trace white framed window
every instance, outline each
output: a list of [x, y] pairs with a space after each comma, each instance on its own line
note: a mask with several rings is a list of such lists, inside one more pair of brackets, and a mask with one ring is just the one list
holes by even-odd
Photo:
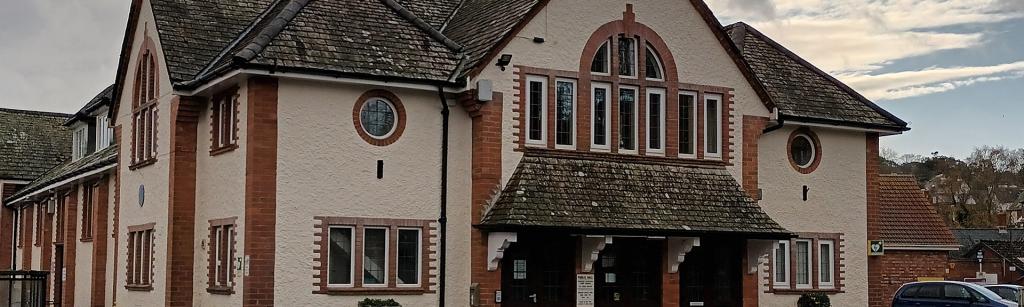
[[637, 115], [638, 111], [637, 100], [638, 88], [630, 86], [619, 86], [618, 114], [619, 144], [619, 153], [637, 153], [638, 123]]
[[546, 145], [547, 102], [547, 78], [539, 76], [527, 76], [526, 89], [527, 96], [526, 99], [526, 143], [534, 145]]
[[213, 252], [210, 265], [214, 268], [214, 273], [213, 278], [210, 282], [210, 286], [223, 287], [229, 287], [233, 286], [233, 266], [232, 262], [234, 241], [233, 236], [234, 224], [225, 224], [223, 225], [211, 226], [212, 230], [210, 248]]
[[591, 87], [591, 100], [592, 98], [590, 123], [592, 140], [591, 141], [591, 149], [594, 151], [610, 151], [611, 125], [611, 85], [606, 83], [593, 83]]
[[834, 275], [835, 269], [834, 257], [835, 255], [835, 246], [833, 240], [819, 240], [818, 245], [818, 256], [819, 262], [818, 266], [819, 276], [818, 278], [819, 288], [831, 289], [835, 287]]
[[636, 64], [637, 60], [637, 40], [632, 37], [628, 37], [624, 35], [620, 35], [618, 38], [619, 70], [619, 75], [623, 77], [632, 78], [637, 78], [637, 68]]
[[795, 265], [795, 285], [797, 289], [808, 289], [812, 288], [812, 241], [800, 239], [795, 241], [794, 247]]
[[646, 142], [647, 154], [654, 155], [664, 155], [665, 151], [665, 120], [666, 98], [664, 89], [654, 88], [647, 88], [647, 95], [645, 112], [646, 116]]
[[105, 115], [101, 115], [96, 117], [96, 145], [95, 147], [97, 151], [104, 149], [108, 147], [112, 144], [113, 140], [113, 129], [110, 125], [109, 118]]
[[598, 75], [608, 75], [610, 72], [611, 55], [610, 48], [610, 41], [605, 41], [597, 50], [591, 65], [591, 73]]
[[697, 122], [698, 122], [697, 113], [697, 92], [682, 91], [679, 93], [678, 124], [678, 139], [679, 157], [686, 158], [696, 158]]
[[555, 112], [555, 147], [561, 149], [575, 149], [576, 131], [576, 81], [569, 79], [556, 79]]
[[722, 124], [721, 120], [722, 116], [722, 95], [718, 94], [704, 94], [704, 111], [705, 117], [704, 126], [705, 136], [704, 140], [705, 154], [706, 158], [722, 158], [722, 153], [721, 128]]
[[388, 268], [389, 239], [388, 228], [378, 227], [367, 227], [363, 229], [363, 259], [362, 263], [363, 271], [363, 285], [366, 287], [386, 287], [388, 283]]
[[663, 65], [661, 60], [654, 48], [648, 42], [645, 49], [645, 77], [648, 79], [658, 81], [663, 81], [665, 78]]
[[89, 136], [89, 130], [87, 125], [82, 125], [74, 130], [73, 134], [73, 138], [72, 159], [75, 160], [81, 159], [83, 157], [88, 154]]
[[354, 227], [340, 226], [331, 226], [329, 229], [328, 245], [328, 277], [327, 284], [330, 286], [344, 286], [349, 287], [353, 286], [355, 258]]
[[422, 258], [422, 231], [418, 228], [398, 228], [397, 265], [397, 286], [413, 286], [417, 287], [421, 285], [422, 267], [421, 268]]
[[790, 254], [789, 241], [778, 241], [773, 250], [773, 255], [772, 280], [775, 288], [789, 288], [790, 272], [789, 268], [790, 260]]

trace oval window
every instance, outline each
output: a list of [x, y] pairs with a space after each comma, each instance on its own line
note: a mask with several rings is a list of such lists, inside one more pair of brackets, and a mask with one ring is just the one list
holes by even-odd
[[373, 138], [382, 139], [386, 138], [392, 134], [396, 127], [397, 120], [394, 106], [389, 100], [378, 97], [366, 100], [363, 104], [360, 111], [360, 122], [364, 131]]
[[800, 134], [795, 136], [791, 144], [790, 151], [791, 157], [797, 166], [801, 168], [808, 168], [813, 162], [817, 153], [815, 151], [815, 146], [811, 137], [805, 134]]

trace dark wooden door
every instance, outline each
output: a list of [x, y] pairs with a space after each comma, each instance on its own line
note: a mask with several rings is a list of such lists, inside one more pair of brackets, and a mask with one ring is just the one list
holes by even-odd
[[596, 307], [656, 307], [661, 306], [661, 260], [664, 253], [662, 249], [663, 241], [655, 240], [620, 238], [616, 238], [613, 244], [606, 247], [594, 265], [596, 285], [595, 284]]
[[742, 305], [742, 262], [744, 243], [740, 240], [714, 239], [704, 239], [701, 247], [696, 247], [686, 255], [686, 259], [680, 268], [681, 306], [729, 307]]
[[513, 244], [505, 253], [502, 262], [502, 307], [570, 307], [575, 306], [575, 266], [574, 258], [576, 245], [573, 237], [565, 236], [542, 236], [520, 235], [518, 242]]
[[54, 306], [62, 306], [63, 279], [64, 263], [64, 248], [62, 244], [57, 244], [54, 248], [54, 255], [55, 259], [54, 270], [52, 276], [54, 293], [53, 294], [53, 298]]

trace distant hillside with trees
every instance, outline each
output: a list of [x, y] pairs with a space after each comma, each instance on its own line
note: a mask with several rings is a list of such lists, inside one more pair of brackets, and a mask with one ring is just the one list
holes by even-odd
[[912, 154], [901, 154], [889, 148], [882, 148], [881, 153], [881, 170], [882, 174], [891, 173], [912, 174], [930, 194], [940, 214], [944, 216], [949, 226], [955, 228], [992, 227], [1000, 224], [1001, 215], [1014, 210], [1020, 212], [1023, 199], [1021, 194], [1024, 190], [1024, 149], [1011, 149], [1000, 146], [986, 146], [975, 149], [970, 156], [962, 160], [935, 152], [928, 156]]

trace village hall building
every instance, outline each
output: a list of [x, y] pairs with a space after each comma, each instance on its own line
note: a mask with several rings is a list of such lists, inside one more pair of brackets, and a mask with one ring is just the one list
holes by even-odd
[[730, 306], [794, 306], [802, 293], [825, 292], [835, 306], [867, 306], [870, 288], [868, 241], [879, 239], [878, 138], [908, 131], [907, 124], [747, 24], [721, 25], [702, 0], [132, 0], [115, 81], [63, 124], [72, 134], [72, 158], [30, 181], [3, 201], [16, 237], [6, 238], [19, 269], [49, 272], [47, 299], [65, 306], [353, 306], [367, 298], [392, 299], [406, 307], [453, 306], [507, 307]]

